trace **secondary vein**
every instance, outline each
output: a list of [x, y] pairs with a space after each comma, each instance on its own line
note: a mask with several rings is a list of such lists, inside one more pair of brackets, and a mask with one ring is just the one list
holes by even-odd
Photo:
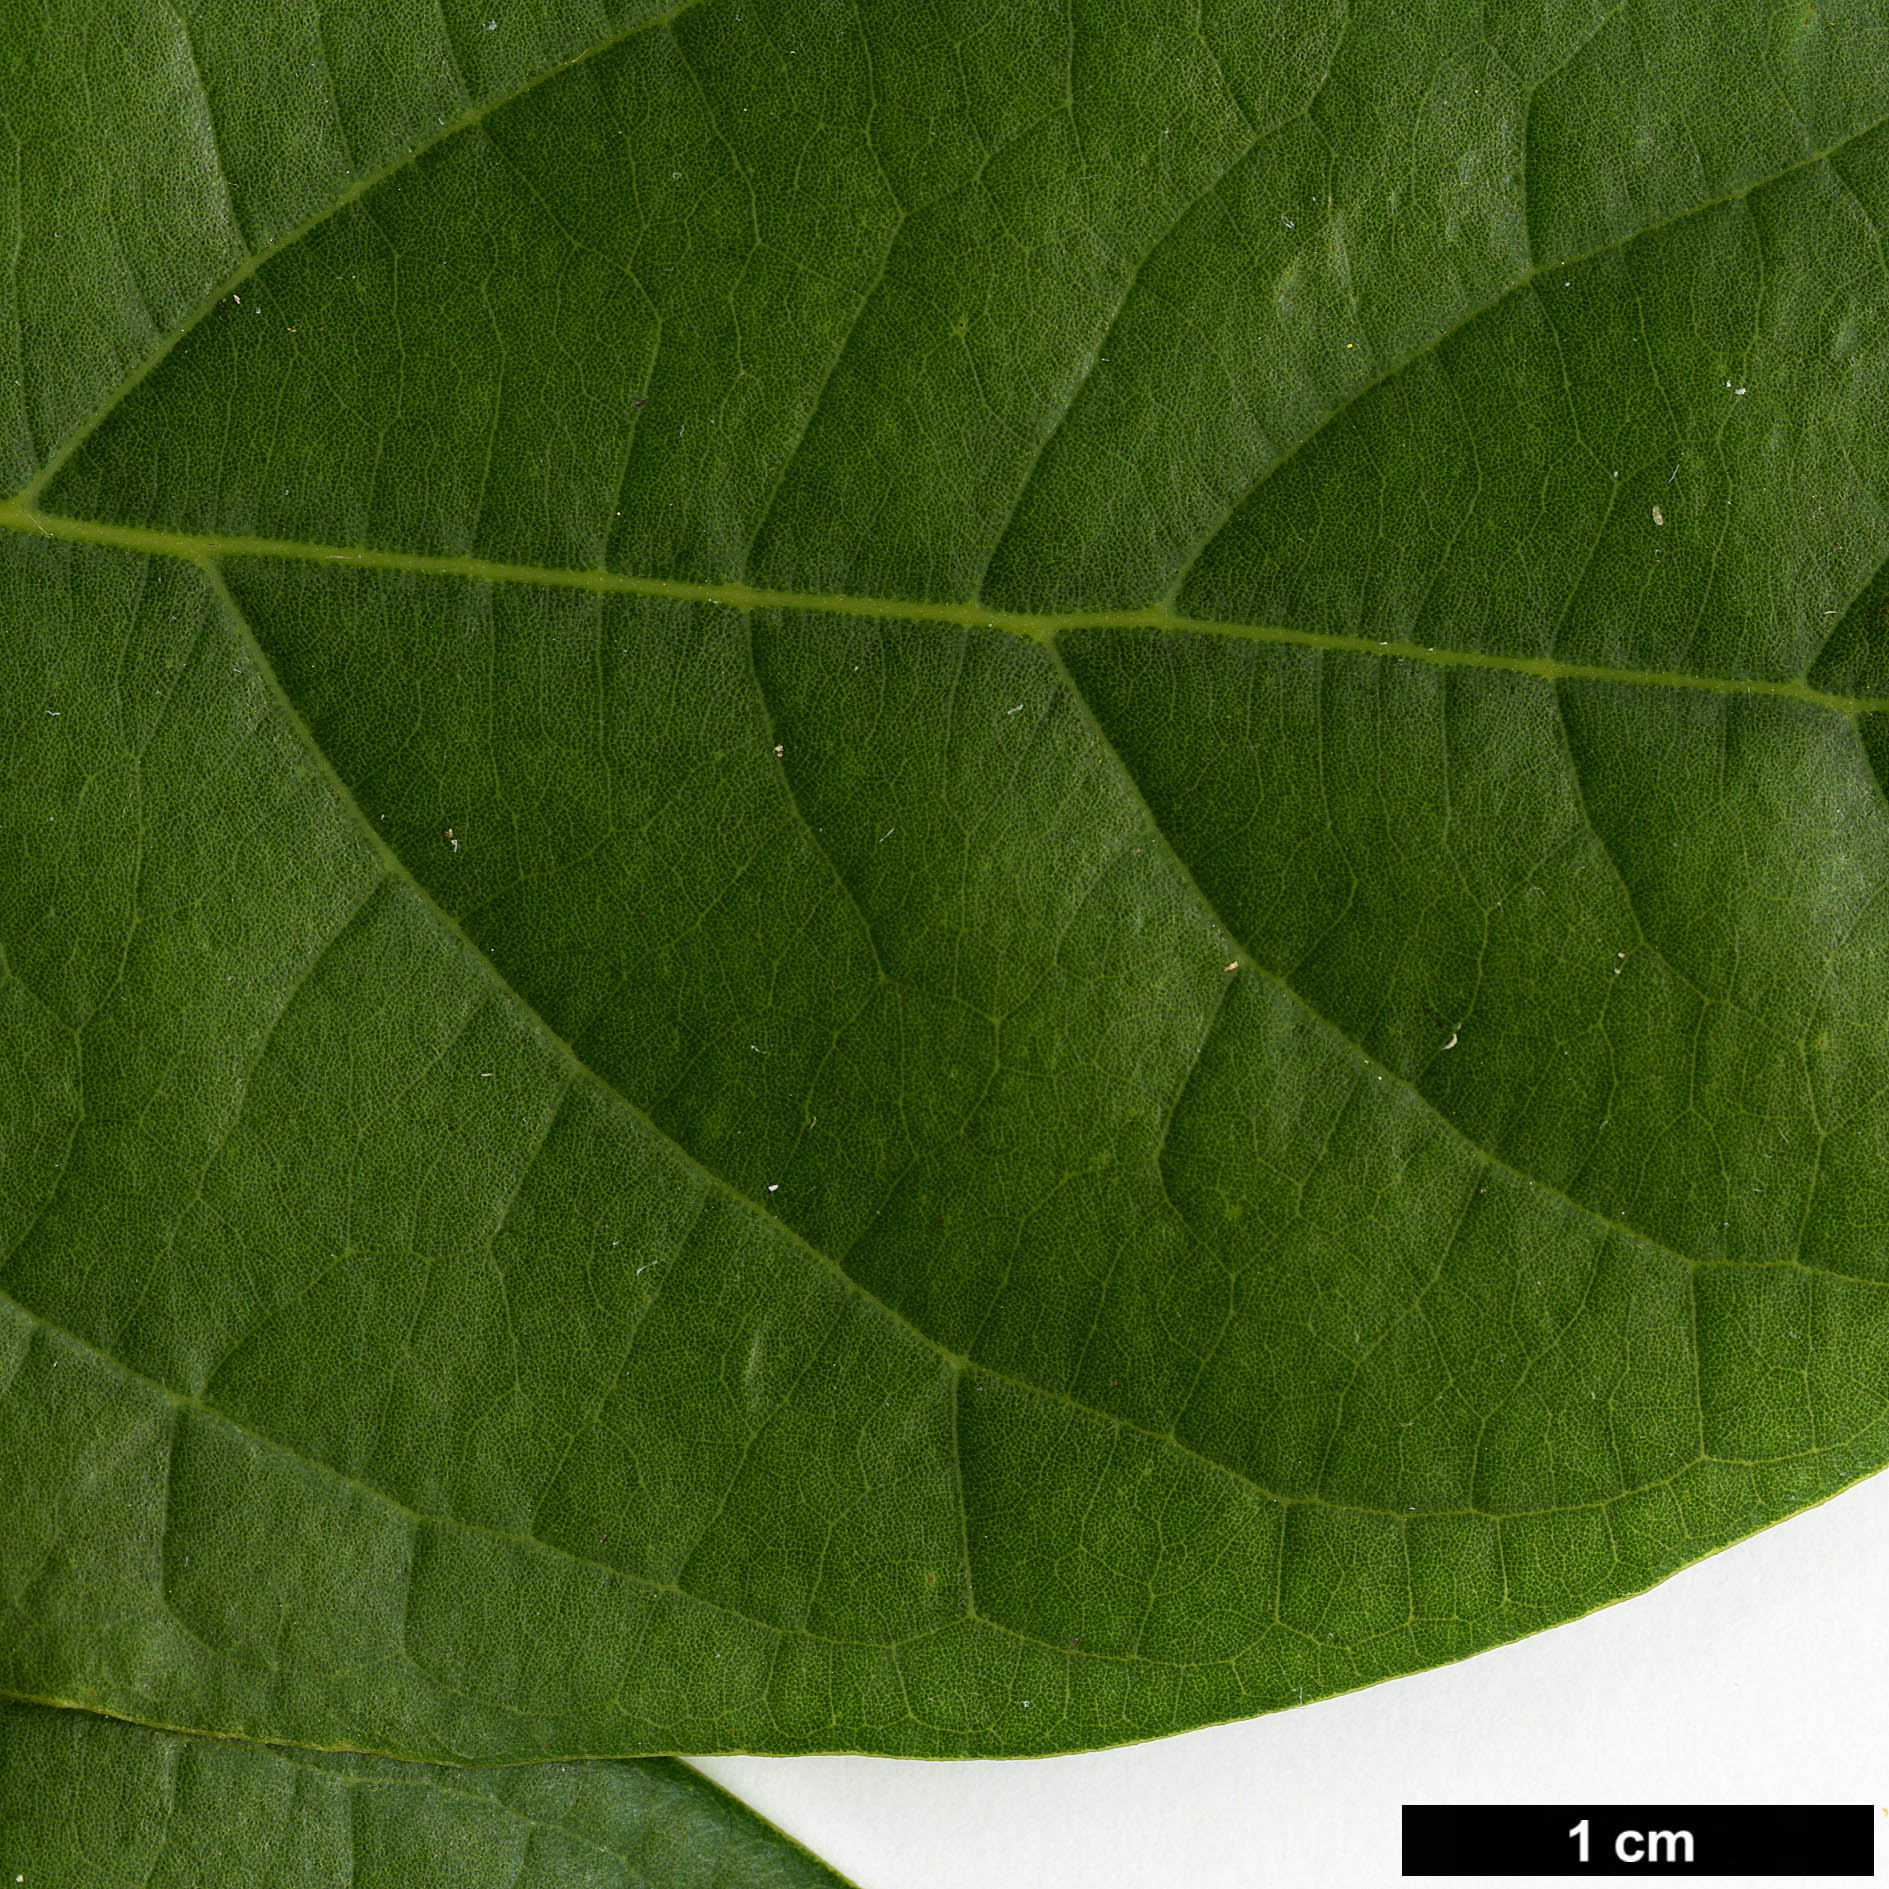
[[47, 488], [74, 455], [92, 439], [107, 419], [166, 361], [185, 338], [232, 293], [242, 288], [265, 264], [356, 203], [391, 176], [415, 164], [430, 151], [489, 118], [563, 71], [591, 60], [640, 35], [669, 25], [703, 0], [678, 0], [664, 11], [643, 18], [552, 65], [530, 72], [521, 82], [491, 96], [471, 101], [466, 110], [374, 167], [360, 173], [349, 186], [315, 212], [250, 253], [204, 295], [186, 319], [137, 362], [47, 460], [18, 496], [28, 503]]

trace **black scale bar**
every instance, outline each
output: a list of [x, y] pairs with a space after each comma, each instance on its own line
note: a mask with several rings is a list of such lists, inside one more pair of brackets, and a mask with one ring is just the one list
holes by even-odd
[[1406, 1805], [1403, 1810], [1403, 1876], [1448, 1875], [1636, 1876], [1709, 1875], [1766, 1877], [1874, 1876], [1875, 1825], [1881, 1812], [1874, 1805], [1714, 1806], [1478, 1806]]

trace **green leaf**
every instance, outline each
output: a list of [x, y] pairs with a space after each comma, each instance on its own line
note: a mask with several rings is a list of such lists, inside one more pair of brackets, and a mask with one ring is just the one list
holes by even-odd
[[3, 0], [8, 50], [0, 503], [0, 1460], [0, 1689], [226, 1735], [479, 1763], [686, 1748], [1020, 1754], [1120, 1741], [1269, 1709], [1454, 1659], [1612, 1601], [1882, 1465], [1889, 1432], [1889, 656], [1888, 24], [1878, 6], [1370, 0], [914, 10], [726, 0], [627, 10], [33, 8]]
[[91, 1715], [0, 1700], [0, 1881], [88, 1889], [175, 1883], [210, 1889], [265, 1883], [275, 1889], [450, 1889], [469, 1883], [509, 1883], [523, 1889], [608, 1885], [656, 1889], [845, 1889], [844, 1880], [688, 1767], [663, 1759], [473, 1769], [409, 1764], [355, 1752], [322, 1753], [192, 1737]]

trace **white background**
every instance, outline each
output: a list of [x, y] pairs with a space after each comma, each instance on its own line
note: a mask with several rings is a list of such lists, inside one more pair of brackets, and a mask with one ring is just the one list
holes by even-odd
[[[1889, 1473], [1680, 1573], [1647, 1594], [1468, 1661], [1269, 1717], [1106, 1752], [1064, 1758], [951, 1764], [849, 1757], [706, 1759], [699, 1766], [866, 1889], [1368, 1889], [1399, 1882], [1400, 1807], [1404, 1802], [1683, 1803], [1889, 1803]], [[1889, 1874], [1889, 1817], [1878, 1815], [1877, 1867]], [[1690, 1881], [1753, 1889], [1760, 1879], [1693, 1876]], [[1505, 1878], [1420, 1879], [1496, 1889]]]

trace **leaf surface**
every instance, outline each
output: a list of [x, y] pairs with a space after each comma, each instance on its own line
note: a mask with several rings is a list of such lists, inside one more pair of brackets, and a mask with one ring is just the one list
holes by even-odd
[[67, 1889], [144, 1889], [153, 1884], [223, 1889], [260, 1883], [290, 1889], [449, 1889], [468, 1882], [505, 1883], [528, 1889], [847, 1889], [842, 1879], [691, 1769], [664, 1758], [480, 1769], [407, 1764], [363, 1754], [300, 1751], [179, 1735], [93, 1715], [0, 1701], [0, 1866], [11, 1884], [56, 1883]]
[[472, 1762], [687, 1749], [1022, 1753], [1125, 1740], [1277, 1707], [1456, 1658], [1618, 1598], [1881, 1465], [1889, 1355], [1889, 810], [1883, 802], [1889, 32], [1877, 7], [1325, 4], [828, 10], [797, 0], [533, 14], [158, 12], [16, 11], [4, 107], [14, 155], [0, 583], [0, 1138], [1, 1502], [0, 1687], [226, 1734]]

